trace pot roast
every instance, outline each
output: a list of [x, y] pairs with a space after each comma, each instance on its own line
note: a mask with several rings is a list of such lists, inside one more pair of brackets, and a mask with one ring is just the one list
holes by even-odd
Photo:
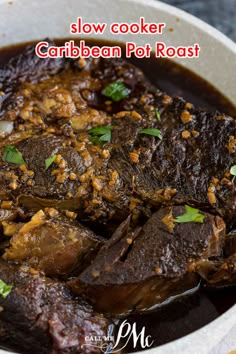
[[236, 119], [218, 112], [205, 112], [180, 97], [171, 97], [149, 83], [142, 71], [123, 59], [39, 59], [34, 52], [34, 47], [27, 47], [24, 52], [0, 68], [0, 202], [1, 246], [0, 279], [13, 287], [8, 296], [0, 299], [0, 345], [26, 353], [81, 353], [100, 352], [99, 345], [92, 349], [84, 345], [86, 335], [106, 336], [111, 321], [102, 315], [120, 317], [132, 312], [143, 312], [162, 305], [203, 284], [210, 287], [232, 286], [236, 284], [236, 238], [230, 233], [236, 221], [236, 193], [234, 176], [230, 173], [232, 166], [236, 165]]

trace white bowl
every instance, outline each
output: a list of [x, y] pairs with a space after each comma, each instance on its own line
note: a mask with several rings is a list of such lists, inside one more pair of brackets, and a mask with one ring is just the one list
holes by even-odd
[[[70, 38], [69, 29], [70, 23], [75, 22], [78, 16], [82, 16], [85, 22], [105, 22], [109, 25], [113, 22], [137, 22], [140, 17], [144, 15], [146, 22], [166, 22], [167, 27], [162, 35], [135, 35], [115, 36], [106, 31], [102, 38], [121, 41], [135, 41], [139, 46], [149, 42], [153, 47], [156, 41], [162, 41], [169, 45], [177, 46], [181, 45], [188, 46], [198, 42], [201, 48], [200, 57], [195, 59], [174, 59], [204, 78], [221, 92], [232, 102], [236, 104], [236, 86], [235, 82], [236, 64], [236, 44], [215, 29], [198, 19], [182, 11], [158, 1], [146, 0], [95, 0], [91, 1], [73, 0], [13, 0], [13, 5], [6, 0], [0, 0], [0, 47], [12, 44], [49, 37], [54, 38]], [[141, 353], [170, 354], [202, 354], [217, 353], [212, 351], [236, 323], [236, 306], [233, 306], [230, 310], [206, 326], [184, 337], [162, 346], [148, 350]], [[235, 348], [227, 348], [228, 352]], [[0, 354], [8, 352], [0, 350]], [[171, 33], [168, 28], [174, 28]]]

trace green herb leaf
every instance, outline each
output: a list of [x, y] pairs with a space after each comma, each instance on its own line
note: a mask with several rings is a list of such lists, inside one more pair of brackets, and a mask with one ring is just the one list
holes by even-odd
[[89, 137], [89, 141], [95, 144], [101, 144], [101, 140], [100, 142], [99, 137], [95, 136], [91, 136], [93, 137]]
[[56, 159], [56, 155], [55, 154], [51, 156], [45, 160], [45, 169], [47, 170], [52, 164], [55, 160]]
[[159, 111], [157, 110], [159, 109], [155, 109], [155, 111], [156, 117], [159, 122], [161, 121], [161, 116]]
[[88, 129], [89, 134], [96, 135], [101, 135], [105, 134], [110, 131], [112, 130], [113, 126], [99, 126], [101, 127], [96, 127], [89, 130]]
[[236, 176], [236, 165], [233, 165], [230, 170], [230, 174], [234, 176]]
[[110, 84], [103, 89], [102, 94], [107, 97], [116, 102], [117, 102], [125, 98], [129, 95], [130, 91], [122, 82], [118, 81], [115, 82]]
[[145, 134], [155, 136], [159, 138], [161, 140], [162, 140], [162, 136], [160, 130], [153, 128], [149, 128], [141, 130], [137, 133], [141, 134]]
[[185, 205], [185, 213], [177, 217], [175, 220], [176, 223], [185, 223], [192, 222], [203, 223], [204, 221], [205, 215], [204, 215], [197, 209], [191, 207], [187, 205]]
[[108, 131], [106, 134], [102, 135], [99, 139], [99, 141], [104, 142], [110, 142], [111, 140], [111, 131]]
[[99, 127], [96, 127], [89, 130], [89, 134], [94, 135], [88, 139], [93, 143], [110, 142], [111, 140], [111, 131], [113, 127], [114, 126], [103, 126]]
[[7, 284], [2, 280], [0, 278], [0, 296], [1, 296], [5, 299], [10, 293], [13, 287], [14, 286], [11, 286]]
[[3, 160], [7, 162], [12, 163], [19, 165], [21, 165], [26, 164], [23, 158], [21, 153], [17, 150], [15, 146], [11, 145], [9, 145], [5, 147], [3, 154]]

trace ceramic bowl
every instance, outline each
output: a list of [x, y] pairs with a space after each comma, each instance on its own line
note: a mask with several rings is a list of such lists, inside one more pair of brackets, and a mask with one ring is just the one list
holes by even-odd
[[[200, 20], [185, 12], [158, 1], [148, 0], [94, 0], [90, 1], [74, 0], [16, 0], [10, 1], [0, 0], [0, 47], [13, 44], [50, 37], [55, 38], [66, 38], [70, 37], [69, 31], [70, 23], [75, 22], [77, 17], [82, 16], [85, 21], [92, 22], [105, 22], [109, 25], [113, 22], [137, 22], [141, 15], [145, 17], [146, 22], [166, 22], [166, 28], [162, 35], [113, 35], [107, 30], [103, 36], [97, 36], [105, 39], [121, 41], [135, 41], [138, 46], [149, 42], [153, 47], [156, 41], [161, 41], [169, 45], [177, 46], [181, 45], [188, 46], [198, 42], [201, 48], [200, 57], [195, 59], [174, 59], [208, 81], [227, 97], [230, 101], [236, 104], [236, 86], [235, 82], [236, 64], [236, 44], [218, 31]], [[219, 317], [202, 328], [186, 336], [165, 345], [141, 352], [147, 354], [187, 354], [191, 353], [198, 354], [207, 354], [211, 352], [231, 329], [236, 323], [236, 305]], [[0, 351], [0, 353], [8, 353], [5, 351]]]

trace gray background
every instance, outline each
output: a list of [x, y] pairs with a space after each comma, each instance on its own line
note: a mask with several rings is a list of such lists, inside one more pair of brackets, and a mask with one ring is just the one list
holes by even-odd
[[198, 17], [215, 27], [228, 36], [236, 42], [236, 0], [161, 0], [164, 2], [169, 4], [180, 8]]

